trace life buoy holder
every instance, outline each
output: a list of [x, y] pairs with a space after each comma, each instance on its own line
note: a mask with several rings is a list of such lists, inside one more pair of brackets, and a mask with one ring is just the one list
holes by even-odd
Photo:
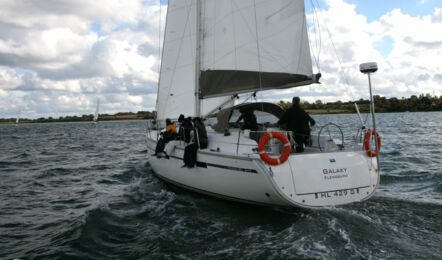
[[[364, 150], [369, 157], [376, 157], [381, 148], [381, 140], [379, 134], [374, 129], [370, 129], [365, 133], [364, 138], [363, 146]], [[371, 139], [374, 134], [375, 138], [377, 145], [374, 149], [372, 149], [371, 144]]]
[[[274, 131], [270, 132], [266, 132], [260, 139], [258, 146], [258, 151], [260, 155], [260, 158], [266, 163], [270, 165], [279, 165], [283, 163], [288, 159], [291, 152], [291, 145], [289, 141], [286, 136], [282, 133], [277, 131]], [[265, 150], [265, 147], [269, 140], [273, 139], [274, 138], [275, 138], [279, 140], [284, 146], [282, 154], [277, 158], [274, 158], [267, 154]]]

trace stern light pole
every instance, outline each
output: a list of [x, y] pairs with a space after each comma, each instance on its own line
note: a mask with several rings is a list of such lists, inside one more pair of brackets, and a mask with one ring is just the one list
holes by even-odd
[[[371, 74], [376, 72], [378, 69], [377, 63], [375, 62], [367, 62], [369, 63], [364, 63], [360, 64], [359, 68], [361, 73], [369, 75], [368, 76], [369, 85], [370, 99], [370, 104], [371, 104], [370, 108], [372, 116], [373, 130], [376, 132], [375, 109], [374, 105], [374, 101], [372, 92], [371, 75]], [[374, 136], [375, 140], [376, 150], [379, 151], [378, 143], [376, 136], [375, 134]], [[377, 167], [379, 171], [379, 152], [376, 154], [377, 162]]]

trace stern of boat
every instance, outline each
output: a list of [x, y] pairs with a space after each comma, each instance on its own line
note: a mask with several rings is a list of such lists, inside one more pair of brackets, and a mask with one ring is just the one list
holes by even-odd
[[379, 173], [376, 158], [368, 157], [363, 151], [351, 151], [347, 152], [322, 153], [306, 154], [291, 154], [288, 160], [283, 164], [276, 166], [270, 166], [263, 163], [260, 167], [265, 167], [275, 187], [284, 198], [296, 206], [307, 207], [320, 207], [341, 205], [365, 200], [372, 196], [379, 183]]

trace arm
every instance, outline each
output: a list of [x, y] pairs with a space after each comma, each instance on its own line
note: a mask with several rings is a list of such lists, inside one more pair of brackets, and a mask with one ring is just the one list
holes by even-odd
[[288, 114], [286, 110], [281, 118], [277, 123], [279, 125], [281, 125], [287, 123]]
[[307, 113], [308, 119], [309, 121], [311, 126], [314, 126], [316, 123], [314, 119], [309, 115]]
[[243, 115], [240, 115], [240, 116], [235, 123], [235, 125], [239, 125], [237, 124], [243, 119]]

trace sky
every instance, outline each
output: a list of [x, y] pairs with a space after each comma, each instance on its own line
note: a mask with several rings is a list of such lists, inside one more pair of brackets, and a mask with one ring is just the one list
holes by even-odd
[[[124, 111], [150, 111], [155, 108], [159, 64], [159, 27], [164, 25], [167, 1], [161, 0], [0, 0], [0, 119], [19, 116], [30, 118], [72, 115], [93, 114], [98, 98], [100, 102], [100, 113], [114, 113]], [[267, 92], [261, 95], [263, 99], [272, 101], [290, 100], [295, 94], [308, 101], [326, 101], [368, 99], [368, 78], [357, 70], [360, 63], [374, 61], [378, 63], [379, 69], [373, 76], [373, 92], [378, 95], [398, 98], [421, 94], [442, 95], [442, 0], [310, 0], [305, 3], [310, 26], [315, 16], [319, 20], [320, 30], [315, 30], [311, 27], [309, 36], [312, 48], [314, 72], [322, 72], [322, 84], [280, 91]], [[316, 15], [312, 14], [313, 9], [317, 11]]]

